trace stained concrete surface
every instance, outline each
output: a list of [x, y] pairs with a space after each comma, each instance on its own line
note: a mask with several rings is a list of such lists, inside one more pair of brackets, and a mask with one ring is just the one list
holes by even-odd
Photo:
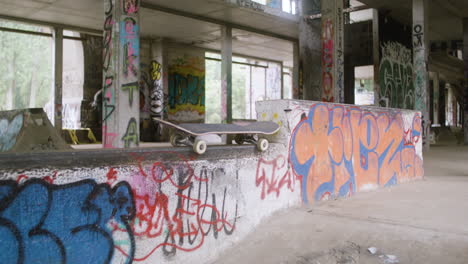
[[[266, 221], [245, 239], [223, 254], [215, 263], [277, 263], [284, 264], [379, 263], [468, 263], [468, 147], [458, 146], [452, 142], [445, 142], [441, 145], [433, 146], [430, 151], [424, 154], [426, 178], [422, 181], [407, 183], [390, 188], [356, 195], [350, 198], [324, 202], [310, 207], [295, 208], [278, 213]], [[376, 247], [379, 251], [374, 255], [368, 252], [368, 247]], [[389, 258], [385, 255], [394, 255], [396, 259]]]

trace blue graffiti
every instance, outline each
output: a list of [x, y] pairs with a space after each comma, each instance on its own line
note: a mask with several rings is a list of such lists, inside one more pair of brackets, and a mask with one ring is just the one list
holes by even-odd
[[11, 120], [11, 122], [5, 119], [1, 119], [0, 122], [0, 152], [3, 152], [8, 151], [12, 149], [16, 143], [16, 140], [19, 133], [23, 125], [23, 114], [19, 114]]
[[108, 263], [112, 260], [114, 249], [114, 243], [110, 226], [111, 221], [126, 229], [131, 246], [130, 253], [126, 263], [131, 263], [133, 259], [135, 244], [132, 230], [129, 224], [135, 216], [134, 202], [130, 186], [125, 182], [121, 182], [111, 189], [107, 184], [98, 184], [92, 180], [86, 180], [65, 185], [53, 185], [39, 179], [32, 179], [21, 185], [13, 181], [0, 181], [0, 246], [2, 253], [1, 263]]
[[171, 108], [175, 108], [177, 104], [178, 105], [184, 105], [188, 104], [204, 106], [205, 104], [205, 93], [204, 95], [205, 82], [203, 77], [201, 78], [189, 74], [186, 77], [176, 73], [169, 75], [169, 104]]

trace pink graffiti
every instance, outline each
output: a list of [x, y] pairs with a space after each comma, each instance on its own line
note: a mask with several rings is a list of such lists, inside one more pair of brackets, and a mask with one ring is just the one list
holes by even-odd
[[333, 72], [333, 64], [334, 57], [333, 53], [334, 49], [334, 30], [333, 23], [329, 18], [323, 22], [322, 29], [322, 88], [322, 101], [329, 102], [334, 102], [333, 79], [334, 79]]
[[262, 188], [261, 195], [261, 199], [265, 199], [269, 194], [275, 194], [277, 198], [280, 196], [281, 190], [288, 190], [294, 193], [295, 189], [296, 183], [300, 181], [300, 177], [292, 173], [289, 168], [288, 160], [283, 156], [281, 155], [276, 158], [270, 161], [260, 158], [257, 166], [256, 175], [256, 186]]

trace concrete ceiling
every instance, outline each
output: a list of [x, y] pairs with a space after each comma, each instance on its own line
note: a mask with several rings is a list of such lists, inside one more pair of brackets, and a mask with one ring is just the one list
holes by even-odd
[[[268, 9], [262, 10], [254, 10], [237, 6], [230, 0], [145, 0], [141, 3], [144, 7], [141, 11], [141, 24], [142, 36], [151, 37], [164, 37], [175, 41], [213, 49], [220, 50], [221, 26], [210, 21], [231, 23], [252, 28], [261, 32], [267, 31], [273, 35], [280, 35], [286, 38], [297, 39], [298, 35], [298, 17], [286, 13], [272, 14]], [[104, 22], [104, 0], [0, 0], [0, 16], [42, 21], [51, 23], [68, 25], [95, 30], [101, 30]], [[234, 38], [233, 49], [235, 53], [281, 61], [292, 65], [293, 56], [292, 52], [293, 46], [292, 42], [243, 30], [233, 29]], [[192, 18], [180, 16], [176, 13], [160, 12], [161, 8], [193, 14]], [[193, 18], [206, 17], [205, 21]]]
[[[429, 5], [429, 37], [431, 41], [461, 40], [463, 35], [462, 22], [462, 17], [468, 17], [468, 0], [434, 0], [428, 1]], [[365, 3], [367, 6], [378, 9], [383, 12], [388, 12], [389, 15], [402, 23], [408, 25], [412, 25], [412, 0], [360, 0], [360, 2]]]

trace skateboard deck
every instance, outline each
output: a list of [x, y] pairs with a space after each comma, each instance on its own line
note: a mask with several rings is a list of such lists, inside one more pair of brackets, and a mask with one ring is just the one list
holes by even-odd
[[178, 131], [177, 133], [172, 133], [170, 141], [173, 146], [179, 146], [184, 145], [193, 147], [195, 153], [202, 154], [206, 151], [207, 145], [205, 141], [195, 137], [212, 134], [225, 135], [235, 135], [235, 142], [238, 144], [249, 143], [256, 144], [258, 150], [265, 151], [268, 149], [269, 143], [267, 139], [259, 137], [259, 135], [271, 135], [279, 131], [279, 125], [273, 122], [255, 122], [247, 125], [225, 124], [201, 124], [189, 123], [175, 124], [171, 122], [157, 118], [152, 118], [158, 122], [167, 125]]
[[152, 118], [156, 121], [167, 125], [192, 135], [199, 136], [211, 134], [260, 134], [271, 135], [279, 131], [280, 128], [279, 125], [273, 122], [259, 122], [251, 123], [245, 126], [241, 125], [231, 124], [210, 124], [188, 123], [175, 124], [171, 122], [157, 118]]

